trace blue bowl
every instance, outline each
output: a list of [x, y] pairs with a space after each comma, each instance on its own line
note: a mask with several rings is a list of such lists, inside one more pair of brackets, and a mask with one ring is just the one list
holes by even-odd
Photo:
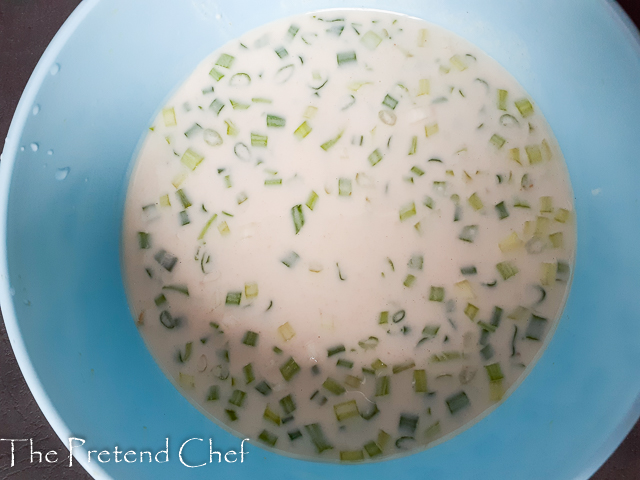
[[[241, 441], [210, 422], [176, 390], [152, 360], [132, 320], [123, 288], [120, 266], [120, 229], [129, 171], [142, 134], [160, 106], [203, 57], [227, 41], [270, 20], [311, 10], [347, 6], [340, 0], [220, 1], [211, 0], [160, 2], [156, 0], [85, 0], [61, 29], [38, 64], [17, 108], [0, 164], [0, 294], [7, 330], [23, 373], [43, 411], [65, 444], [71, 436], [85, 439], [84, 449], [75, 449], [78, 459], [95, 478], [186, 478], [214, 475], [236, 478], [365, 478], [510, 479], [587, 479], [618, 445], [640, 415], [640, 256], [637, 249], [640, 236], [640, 134], [640, 45], [637, 32], [615, 4], [602, 0], [426, 0], [363, 0], [349, 6], [388, 9], [420, 17], [450, 29], [484, 49], [510, 71], [535, 99], [551, 125], [566, 157], [576, 197], [579, 245], [573, 287], [562, 320], [544, 355], [522, 385], [499, 407], [473, 427], [445, 443], [409, 457], [376, 464], [345, 466], [307, 462], [272, 454], [250, 443], [244, 462], [212, 464], [189, 469], [178, 459], [179, 447], [190, 438], [201, 438], [184, 446], [184, 462], [196, 465], [209, 460], [209, 437], [217, 451], [239, 450]], [[162, 450], [169, 438], [169, 463], [137, 463], [87, 461], [87, 450]]]

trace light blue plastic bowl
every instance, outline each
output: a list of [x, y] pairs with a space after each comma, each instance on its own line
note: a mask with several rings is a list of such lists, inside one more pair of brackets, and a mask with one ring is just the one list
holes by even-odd
[[[631, 428], [640, 414], [640, 254], [640, 46], [636, 31], [615, 5], [603, 0], [362, 0], [356, 3], [336, 0], [227, 1], [85, 0], [71, 16], [42, 57], [20, 101], [4, 149], [0, 170], [0, 294], [7, 330], [24, 375], [43, 411], [65, 444], [69, 436], [84, 438], [91, 449], [162, 449], [165, 437], [170, 437], [170, 462], [163, 464], [87, 463], [85, 454], [79, 459], [95, 478], [166, 479], [199, 477], [281, 479], [365, 478], [496, 479], [586, 479], [603, 463]], [[560, 326], [534, 371], [500, 407], [469, 430], [434, 448], [399, 460], [356, 466], [320, 464], [286, 458], [249, 445], [244, 464], [214, 464], [189, 470], [177, 460], [178, 446], [190, 437], [213, 438], [217, 450], [237, 449], [240, 441], [208, 420], [180, 395], [158, 368], [143, 343], [129, 313], [121, 277], [119, 251], [121, 220], [131, 160], [143, 132], [161, 105], [203, 57], [228, 40], [266, 22], [305, 11], [344, 6], [388, 9], [420, 17], [450, 29], [484, 49], [508, 69], [533, 96], [554, 130], [565, 154], [575, 191], [579, 244], [573, 287]], [[208, 456], [208, 445], [192, 442], [185, 452], [189, 462], [198, 463]]]

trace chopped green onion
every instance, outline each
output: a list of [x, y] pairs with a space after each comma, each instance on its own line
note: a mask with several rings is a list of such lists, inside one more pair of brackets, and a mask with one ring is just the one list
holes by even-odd
[[495, 205], [495, 209], [497, 213], [500, 220], [507, 218], [509, 215], [508, 211], [505, 205], [504, 201], [501, 202]]
[[217, 81], [220, 81], [225, 75], [219, 71], [214, 67], [209, 71], [209, 75]]
[[428, 391], [427, 386], [427, 380], [426, 371], [423, 369], [417, 369], [413, 371], [413, 385], [415, 393], [425, 393]]
[[515, 101], [515, 105], [518, 110], [522, 116], [524, 118], [525, 118], [531, 115], [534, 111], [533, 107], [531, 103], [528, 99], [520, 99], [522, 100]]
[[239, 418], [234, 410], [226, 409], [225, 412], [227, 415], [230, 421], [235, 421]]
[[557, 221], [561, 223], [565, 223], [569, 220], [570, 216], [570, 211], [566, 209], [562, 208], [560, 208], [556, 214], [554, 218]]
[[191, 202], [188, 198], [183, 190], [184, 189], [177, 189], [176, 194], [185, 209], [193, 205]]
[[177, 124], [175, 115], [175, 111], [173, 107], [169, 107], [171, 108], [164, 108], [162, 112], [164, 123], [166, 127], [174, 126]]
[[408, 155], [415, 155], [417, 151], [417, 146], [418, 138], [417, 136], [413, 136], [412, 138], [411, 145]]
[[370, 50], [375, 50], [381, 42], [382, 38], [374, 32], [370, 30], [368, 31], [362, 36], [361, 41], [366, 48]]
[[440, 287], [432, 286], [430, 288], [429, 301], [439, 302], [443, 302], [444, 300], [445, 295], [445, 291], [444, 287]]
[[277, 54], [280, 59], [282, 59], [288, 56], [289, 54], [285, 47], [280, 47], [276, 49], [275, 50], [276, 55]]
[[292, 339], [295, 335], [295, 331], [288, 322], [285, 322], [285, 323], [279, 326], [277, 330], [280, 335], [285, 342], [286, 342]]
[[316, 449], [317, 453], [321, 453], [326, 450], [333, 449], [333, 447], [328, 441], [324, 435], [322, 429], [320, 425], [316, 423], [308, 425], [304, 427], [306, 432], [311, 438], [312, 443], [313, 443]]
[[281, 127], [285, 127], [286, 121], [284, 118], [273, 115], [267, 115], [266, 124], [267, 122], [267, 127], [275, 127], [279, 128]]
[[433, 199], [431, 197], [427, 196], [425, 196], [423, 200], [423, 204], [428, 208], [433, 209], [435, 204]]
[[350, 369], [353, 368], [354, 362], [344, 359], [339, 359], [336, 364], [339, 367]]
[[395, 374], [411, 369], [415, 367], [415, 363], [413, 360], [409, 360], [399, 364], [397, 364], [392, 367], [392, 373]]
[[244, 336], [242, 340], [242, 343], [248, 346], [254, 347], [257, 343], [259, 336], [259, 334], [255, 332], [251, 331], [247, 331]]
[[366, 340], [358, 342], [358, 345], [364, 350], [368, 350], [375, 349], [379, 342], [378, 338], [374, 336], [369, 336]]
[[330, 357], [332, 356], [346, 351], [346, 349], [344, 345], [340, 344], [327, 350], [327, 356]]
[[400, 221], [404, 221], [416, 215], [416, 210], [414, 201], [410, 204], [408, 204], [404, 206], [400, 209], [399, 214]]
[[496, 267], [498, 271], [504, 280], [506, 280], [512, 277], [517, 274], [519, 270], [512, 262], [508, 261], [497, 263]]
[[413, 166], [410, 170], [412, 172], [416, 175], [419, 176], [421, 176], [425, 174], [425, 172], [417, 166]]
[[377, 149], [376, 149], [369, 155], [368, 159], [371, 165], [374, 166], [381, 161], [383, 157], [379, 150]]
[[463, 241], [470, 242], [468, 243], [473, 243], [477, 235], [479, 229], [478, 225], [469, 225], [464, 227], [458, 238]]
[[221, 54], [215, 64], [216, 65], [229, 69], [232, 65], [235, 59], [236, 58], [232, 56], [227, 54]]
[[272, 179], [267, 179], [264, 181], [264, 185], [268, 186], [281, 185], [282, 183], [282, 179], [278, 178], [270, 178]]
[[376, 379], [375, 392], [375, 396], [387, 396], [390, 392], [390, 376], [381, 376]]
[[449, 397], [445, 400], [451, 414], [455, 414], [459, 411], [469, 406], [470, 402], [465, 392], [461, 390], [460, 392]]
[[341, 65], [349, 63], [358, 61], [357, 60], [355, 51], [349, 51], [347, 52], [341, 52], [337, 54], [337, 62], [340, 67]]
[[484, 205], [482, 201], [477, 194], [478, 193], [474, 193], [469, 197], [468, 202], [472, 207], [473, 209], [477, 211], [481, 210], [484, 206]]
[[179, 214], [180, 221], [182, 226], [184, 226], [190, 223], [190, 220], [187, 211], [180, 211]]
[[528, 145], [524, 147], [530, 164], [532, 165], [540, 163], [543, 161], [542, 154], [539, 145]]
[[280, 367], [280, 371], [283, 377], [287, 382], [291, 380], [300, 370], [299, 366], [292, 357], [288, 357], [290, 358]]
[[439, 127], [437, 123], [426, 126], [425, 127], [425, 135], [427, 138], [434, 135], [439, 132]]
[[504, 376], [499, 363], [492, 363], [494, 364], [486, 365], [485, 368], [487, 373], [490, 381], [495, 381], [500, 380], [504, 378]]
[[159, 318], [159, 319], [163, 326], [167, 328], [167, 329], [171, 329], [175, 328], [178, 324], [178, 319], [177, 319], [173, 317], [172, 316], [169, 311], [165, 310], [160, 313]]
[[246, 395], [247, 394], [243, 391], [237, 389], [233, 391], [229, 400], [229, 403], [236, 406], [241, 407], [243, 405]]
[[504, 138], [497, 134], [495, 134], [490, 138], [490, 142], [494, 145], [499, 149], [503, 147], [506, 142]]
[[248, 109], [251, 105], [250, 104], [246, 104], [232, 99], [228, 100], [230, 101], [231, 105], [234, 110], [244, 110]]
[[393, 323], [398, 323], [405, 319], [406, 314], [405, 310], [399, 310], [393, 314], [392, 319]]
[[218, 116], [223, 108], [225, 107], [224, 102], [218, 99], [214, 99], [209, 106], [210, 109]]
[[219, 390], [218, 386], [214, 385], [210, 387], [206, 400], [209, 401], [217, 401], [219, 398]]
[[228, 305], [240, 305], [241, 300], [242, 292], [228, 292], [226, 296], [225, 304]]
[[569, 264], [563, 261], [559, 260], [557, 261], [556, 276], [556, 281], [562, 283], [568, 283], [570, 276], [570, 269]]
[[387, 324], [388, 322], [389, 313], [388, 311], [384, 311], [380, 313], [378, 324]]
[[180, 363], [184, 363], [188, 361], [191, 355], [192, 351], [192, 342], [187, 342], [185, 346], [185, 351], [183, 355], [182, 351], [178, 351], [178, 360]]
[[263, 418], [279, 426], [281, 423], [281, 417], [270, 409], [268, 403], [263, 413]]
[[302, 205], [295, 205], [291, 210], [296, 235], [298, 234], [305, 223], [304, 214], [302, 209]]
[[321, 145], [321, 148], [326, 151], [327, 151], [338, 142], [341, 138], [345, 130], [341, 130], [334, 138], [327, 141]]
[[291, 441], [297, 440], [297, 439], [302, 437], [302, 434], [300, 430], [298, 429], [297, 429], [287, 432], [289, 437]]
[[189, 297], [189, 293], [187, 285], [166, 285], [161, 288], [164, 290], [168, 290], [177, 292]]
[[266, 135], [262, 135], [255, 133], [251, 132], [251, 143], [252, 147], [267, 147], [268, 138]]
[[340, 196], [350, 196], [352, 192], [352, 183], [350, 179], [344, 178], [340, 178], [338, 182], [338, 192]]
[[380, 455], [383, 453], [379, 446], [374, 441], [370, 441], [364, 445], [364, 448], [368, 455], [372, 458], [376, 456]]
[[138, 238], [139, 248], [142, 249], [150, 249], [151, 247], [151, 242], [150, 238], [151, 238], [150, 234], [145, 232], [138, 232]]
[[288, 37], [291, 39], [292, 39], [295, 37], [299, 30], [299, 27], [295, 25], [292, 24], [289, 28], [287, 32]]
[[311, 192], [307, 200], [306, 205], [309, 209], [313, 211], [319, 197], [318, 196], [315, 191], [311, 191]]
[[548, 321], [546, 318], [542, 317], [532, 314], [528, 325], [525, 333], [525, 337], [532, 340], [539, 341], [542, 339]]
[[255, 389], [264, 396], [268, 396], [271, 392], [272, 390], [269, 384], [265, 381], [261, 381], [260, 383], [255, 386]]
[[243, 371], [245, 379], [245, 384], [248, 384], [247, 385], [251, 383], [255, 380], [255, 377], [253, 372], [253, 368], [251, 362], [243, 367]]
[[312, 130], [312, 128], [308, 125], [306, 121], [305, 121], [294, 131], [294, 135], [300, 140], [306, 137]]
[[184, 134], [187, 138], [189, 138], [195, 135], [200, 132], [202, 128], [199, 124], [195, 123], [192, 127], [187, 130]]
[[258, 438], [260, 440], [264, 443], [272, 447], [276, 445], [278, 438], [278, 436], [264, 429], [259, 435]]
[[340, 422], [352, 417], [356, 417], [360, 416], [360, 414], [355, 400], [351, 400], [346, 402], [345, 402], [334, 405], [334, 412], [337, 419]]
[[186, 167], [193, 171], [199, 164], [203, 161], [204, 157], [195, 152], [189, 148], [188, 148], [182, 156], [181, 161]]
[[419, 419], [419, 415], [413, 415], [404, 413], [400, 415], [399, 424], [399, 431], [411, 434], [412, 436], [415, 432]]
[[283, 259], [281, 261], [284, 265], [290, 268], [291, 268], [296, 264], [300, 257], [297, 253], [292, 251]]
[[347, 391], [343, 386], [334, 379], [329, 376], [322, 384], [323, 388], [338, 396], [343, 394]]
[[398, 100], [394, 99], [394, 98], [387, 94], [384, 99], [382, 103], [384, 105], [388, 107], [393, 110], [395, 109], [398, 103]]
[[465, 315], [471, 320], [473, 321], [475, 318], [479, 310], [479, 308], [474, 305], [470, 303], [468, 303], [464, 311]]
[[286, 415], [290, 414], [296, 410], [296, 404], [291, 394], [289, 394], [281, 399], [279, 402], [282, 408]]
[[403, 283], [404, 286], [410, 288], [415, 282], [416, 278], [414, 275], [410, 274], [408, 274]]
[[169, 253], [163, 249], [154, 254], [154, 259], [164, 268], [168, 271], [171, 272], [178, 260], [175, 256]]
[[214, 214], [207, 222], [201, 231], [198, 237], [198, 240], [202, 240], [205, 236], [208, 230], [211, 225], [215, 220], [217, 218], [217, 214]]
[[160, 306], [167, 302], [166, 296], [163, 294], [159, 294], [154, 300], [154, 302], [156, 306]]
[[477, 270], [475, 266], [466, 266], [468, 267], [463, 267], [459, 270], [461, 270], [462, 275], [473, 275], [477, 274]]
[[500, 110], [507, 111], [507, 104], [508, 90], [498, 89], [498, 99], [497, 108]]

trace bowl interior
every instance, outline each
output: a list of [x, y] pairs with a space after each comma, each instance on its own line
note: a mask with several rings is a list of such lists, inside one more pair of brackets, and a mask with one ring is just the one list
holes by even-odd
[[[123, 288], [119, 257], [121, 221], [131, 162], [142, 135], [161, 104], [209, 52], [246, 31], [277, 18], [313, 10], [345, 6], [337, 0], [261, 2], [164, 2], [161, 9], [153, 0], [86, 0], [62, 29], [39, 64], [23, 96], [11, 128], [2, 159], [2, 233], [6, 238], [0, 293], [7, 328], [26, 378], [59, 435], [83, 438], [90, 449], [161, 450], [169, 437], [169, 463], [87, 463], [85, 454], [79, 457], [90, 473], [123, 478], [185, 478], [202, 474], [202, 469], [185, 467], [177, 457], [182, 442], [199, 437], [182, 452], [186, 462], [196, 464], [208, 461], [208, 439], [212, 437], [215, 450], [239, 450], [240, 441], [207, 420], [174, 389], [148, 353], [130, 315]], [[356, 6], [407, 13], [444, 26], [475, 43], [507, 68], [535, 99], [553, 129], [566, 157], [576, 198], [578, 251], [573, 287], [559, 327], [546, 352], [519, 388], [500, 407], [473, 427], [442, 445], [402, 459], [353, 467], [304, 462], [267, 452], [252, 444], [242, 466], [226, 463], [207, 465], [222, 476], [280, 478], [285, 471], [293, 478], [369, 478], [402, 472], [404, 478], [588, 478], [618, 444], [640, 414], [639, 344], [640, 258], [635, 249], [640, 232], [639, 177], [640, 125], [640, 48], [637, 40], [609, 3], [592, 0], [523, 0], [518, 2], [458, 0], [403, 1], [365, 0]]]

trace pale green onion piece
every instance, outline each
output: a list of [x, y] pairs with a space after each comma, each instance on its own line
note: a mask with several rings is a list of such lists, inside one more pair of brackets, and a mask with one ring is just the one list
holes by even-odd
[[338, 192], [340, 196], [350, 196], [352, 192], [352, 183], [350, 179], [344, 178], [340, 178], [338, 184]]
[[304, 427], [316, 449], [317, 453], [321, 453], [327, 450], [333, 449], [333, 447], [328, 441], [324, 435], [322, 429], [320, 425], [316, 423], [308, 425]]
[[170, 207], [171, 205], [170, 199], [168, 194], [166, 194], [161, 196], [159, 202], [160, 206], [165, 207]]
[[439, 434], [441, 430], [439, 421], [436, 421], [436, 422], [428, 427], [425, 431], [425, 438], [430, 438], [434, 437]]
[[192, 342], [187, 342], [185, 346], [185, 350], [184, 353], [180, 350], [178, 353], [178, 361], [181, 363], [186, 363], [189, 359], [191, 357], [192, 349]]
[[528, 325], [525, 333], [525, 337], [532, 340], [539, 341], [542, 339], [548, 320], [545, 318], [532, 314]]
[[370, 30], [363, 35], [361, 39], [362, 44], [369, 50], [375, 50], [381, 42], [382, 38], [374, 32]]
[[554, 211], [553, 204], [553, 197], [547, 196], [542, 196], [544, 197], [540, 197], [540, 212], [543, 213], [551, 213]]
[[246, 392], [237, 389], [233, 391], [229, 400], [229, 403], [238, 407], [242, 407], [244, 403], [244, 401], [246, 397]]
[[395, 109], [399, 101], [387, 94], [386, 95], [384, 99], [383, 98], [382, 104], [388, 107], [393, 110]]
[[238, 204], [239, 205], [245, 202], [248, 198], [247, 194], [245, 192], [241, 192], [237, 195], [236, 200]]
[[466, 266], [468, 267], [463, 267], [459, 270], [461, 270], [462, 275], [473, 275], [477, 274], [477, 270], [475, 266]]
[[390, 391], [390, 376], [381, 376], [376, 378], [375, 391], [375, 396], [384, 396], [389, 395]]
[[400, 221], [404, 221], [416, 215], [416, 211], [415, 204], [413, 201], [412, 203], [404, 206], [400, 209], [399, 214]]
[[230, 175], [226, 175], [224, 178], [225, 187], [227, 188], [231, 188], [232, 187], [232, 183]]
[[469, 225], [464, 227], [458, 238], [463, 241], [473, 243], [477, 235], [479, 229], [478, 225]]
[[211, 103], [209, 107], [216, 115], [218, 117], [221, 111], [224, 107], [224, 102], [218, 99], [214, 99]]
[[188, 286], [186, 285], [179, 285], [175, 284], [177, 285], [166, 285], [162, 287], [162, 290], [175, 291], [175, 292], [180, 293], [188, 297], [189, 297], [189, 293]]
[[375, 349], [379, 343], [379, 339], [377, 337], [371, 336], [369, 338], [363, 341], [358, 342], [358, 345], [364, 350], [368, 350]]
[[524, 118], [525, 118], [533, 114], [534, 112], [533, 106], [529, 100], [525, 98], [517, 101], [515, 101], [515, 105], [518, 110], [522, 116]]
[[285, 127], [286, 121], [284, 118], [273, 115], [267, 115], [266, 124], [267, 122], [267, 127]]
[[524, 147], [530, 164], [532, 165], [540, 163], [543, 161], [542, 154], [539, 145], [528, 145]]
[[433, 209], [435, 204], [434, 199], [428, 196], [425, 196], [423, 200], [423, 204], [428, 208]]
[[328, 355], [326, 356], [330, 357], [332, 356], [346, 351], [346, 349], [344, 345], [341, 344], [334, 347], [329, 348], [327, 351]]
[[248, 109], [251, 105], [234, 100], [230, 99], [229, 102], [230, 100], [231, 105], [234, 110], [244, 110]]
[[337, 420], [340, 422], [344, 421], [349, 418], [355, 417], [359, 417], [360, 415], [355, 399], [350, 401], [344, 402], [334, 405], [334, 412]]
[[261, 135], [256, 133], [251, 133], [251, 143], [252, 147], [267, 147], [268, 139], [269, 138], [265, 135]]
[[422, 255], [413, 255], [410, 259], [408, 263], [408, 268], [418, 270], [423, 270], [424, 258]]
[[245, 297], [248, 299], [257, 297], [259, 292], [258, 285], [255, 283], [249, 283], [245, 284]]
[[415, 367], [415, 363], [413, 360], [409, 360], [402, 363], [398, 364], [392, 366], [392, 372], [393, 374], [397, 374]]
[[183, 189], [180, 189], [176, 191], [176, 195], [179, 199], [185, 209], [186, 209], [192, 205], [192, 204], [186, 195]]
[[540, 280], [541, 284], [545, 286], [552, 285], [555, 283], [556, 275], [556, 263], [546, 263], [542, 262], [541, 265], [540, 276]]
[[291, 325], [290, 326], [289, 322], [285, 322], [285, 323], [279, 326], [277, 330], [282, 339], [286, 342], [292, 339], [295, 335], [295, 331]]
[[254, 97], [250, 100], [255, 103], [264, 103], [268, 104], [272, 103], [272, 100], [270, 99], [259, 97]]
[[256, 346], [259, 336], [259, 334], [255, 332], [248, 330], [243, 337], [242, 342], [244, 344], [248, 346], [252, 346], [252, 347]]
[[378, 324], [388, 324], [389, 314], [389, 312], [388, 311], [384, 311], [380, 313]]
[[281, 185], [282, 183], [282, 179], [278, 178], [272, 178], [264, 181], [264, 185], [268, 186]]
[[403, 283], [404, 286], [410, 288], [415, 282], [416, 278], [414, 275], [408, 274], [405, 279]]
[[417, 144], [418, 138], [417, 136], [413, 136], [411, 142], [411, 147], [410, 147], [408, 155], [415, 155], [417, 151]]
[[386, 368], [387, 366], [386, 364], [379, 359], [376, 359], [371, 365], [374, 371], [382, 370]]
[[370, 441], [364, 445], [364, 449], [371, 458], [375, 457], [382, 454], [383, 453], [379, 446], [374, 441]]
[[512, 262], [508, 261], [497, 263], [496, 268], [504, 280], [506, 280], [512, 277], [518, 273], [519, 269]]
[[336, 137], [327, 141], [321, 145], [321, 148], [326, 151], [327, 151], [338, 142], [341, 138], [344, 132], [344, 130], [343, 130], [338, 133]]
[[184, 211], [179, 212], [179, 217], [181, 225], [182, 226], [184, 226], [191, 223], [190, 222], [189, 216], [187, 211], [186, 210]]
[[160, 306], [167, 302], [166, 296], [163, 294], [159, 294], [154, 300], [154, 302], [156, 306]]
[[138, 238], [139, 248], [142, 249], [147, 249], [151, 248], [150, 234], [146, 232], [138, 232]]
[[287, 36], [291, 39], [292, 39], [295, 37], [299, 30], [299, 27], [295, 25], [292, 24], [289, 28], [287, 32]]
[[283, 259], [281, 261], [284, 265], [290, 268], [291, 268], [296, 264], [300, 257], [297, 253], [292, 251]]
[[292, 357], [288, 357], [290, 358], [280, 367], [280, 371], [285, 381], [289, 382], [300, 370], [299, 366]]
[[296, 410], [296, 404], [291, 394], [289, 394], [281, 399], [279, 402], [282, 408], [286, 415], [290, 414]]
[[280, 47], [275, 49], [275, 53], [277, 54], [280, 59], [282, 59], [288, 56], [289, 54], [285, 47]]
[[248, 86], [251, 82], [251, 77], [245, 73], [242, 72], [234, 74], [229, 81], [229, 85], [233, 87], [241, 87]]
[[495, 209], [497, 213], [500, 220], [507, 218], [509, 215], [508, 211], [505, 205], [504, 201], [501, 202], [495, 205]]
[[214, 67], [209, 71], [209, 75], [217, 81], [220, 81], [225, 75], [218, 70]]
[[184, 132], [184, 135], [188, 138], [190, 138], [196, 135], [201, 131], [202, 131], [202, 127], [198, 124], [196, 123], [190, 128]]
[[470, 303], [468, 303], [464, 311], [465, 315], [471, 320], [473, 321], [475, 318], [479, 310], [479, 308], [474, 305]]
[[311, 192], [307, 200], [306, 205], [309, 209], [313, 211], [319, 197], [318, 196], [314, 191], [311, 191]]
[[215, 64], [216, 65], [229, 69], [232, 65], [235, 59], [236, 58], [228, 54], [221, 54]]
[[215, 221], [218, 215], [214, 214], [207, 222], [201, 231], [198, 237], [198, 240], [202, 240], [205, 236], [212, 223]]
[[419, 420], [419, 416], [410, 414], [404, 413], [400, 415], [399, 422], [399, 426], [398, 428], [401, 432], [413, 435], [415, 432]]
[[430, 93], [430, 80], [428, 79], [419, 79], [419, 84], [417, 96], [425, 95], [429, 95]]
[[183, 164], [192, 171], [203, 161], [204, 157], [200, 155], [194, 151], [188, 148], [182, 156], [181, 159], [181, 163]]
[[267, 445], [271, 447], [273, 447], [277, 444], [278, 436], [264, 429], [258, 436], [258, 439]]
[[456, 54], [451, 57], [450, 60], [451, 63], [457, 70], [462, 71], [466, 70], [467, 66], [461, 56]]
[[189, 375], [182, 372], [179, 372], [179, 374], [178, 383], [184, 388], [192, 389], [195, 388], [195, 379], [193, 375]]
[[572, 213], [568, 210], [563, 208], [560, 208], [556, 214], [554, 218], [557, 222], [564, 223], [566, 223], [570, 218], [570, 214]]
[[163, 249], [154, 254], [154, 259], [167, 271], [171, 272], [178, 260], [177, 257], [169, 253]]
[[255, 389], [264, 396], [268, 396], [272, 391], [272, 389], [270, 385], [265, 381], [262, 381], [256, 385]]
[[304, 214], [302, 209], [302, 205], [295, 205], [291, 210], [296, 235], [298, 234], [305, 223]]
[[425, 393], [428, 391], [427, 386], [427, 380], [426, 371], [423, 369], [417, 369], [413, 371], [413, 385], [415, 393]]
[[322, 386], [327, 390], [337, 396], [344, 394], [346, 390], [343, 386], [334, 379], [329, 377], [323, 382]]
[[241, 300], [242, 292], [238, 291], [232, 291], [227, 293], [225, 301], [226, 306], [227, 305], [240, 305]]
[[351, 451], [340, 451], [339, 457], [340, 456], [340, 461], [350, 461], [348, 462], [363, 461], [364, 459], [364, 454], [362, 450], [353, 450]]
[[228, 136], [236, 136], [239, 132], [237, 128], [234, 123], [230, 120], [225, 120], [225, 124], [227, 125], [227, 130], [226, 132]]
[[431, 286], [430, 289], [429, 297], [429, 301], [439, 302], [443, 302], [444, 300], [445, 295], [445, 291], [444, 287]]
[[495, 381], [500, 380], [504, 378], [504, 375], [501, 368], [499, 363], [492, 363], [494, 364], [486, 365], [485, 368], [490, 381]]
[[498, 97], [497, 108], [500, 110], [507, 111], [507, 106], [508, 90], [498, 89]]
[[368, 159], [371, 165], [374, 166], [380, 162], [382, 160], [383, 156], [378, 149], [376, 149], [369, 155]]
[[357, 62], [356, 54], [355, 51], [349, 51], [347, 52], [339, 52], [337, 55], [337, 60], [338, 66], [342, 66], [342, 65], [354, 62]]
[[414, 166], [409, 170], [413, 173], [418, 176], [421, 176], [425, 174], [425, 172], [417, 166]]
[[455, 414], [461, 410], [469, 407], [470, 403], [469, 399], [464, 391], [460, 391], [460, 392], [450, 396], [445, 400], [447, 404], [449, 410], [451, 414]]
[[220, 396], [219, 391], [219, 387], [216, 385], [212, 385], [214, 386], [211, 386], [208, 392], [207, 399], [205, 400], [210, 401], [215, 401], [219, 400]]
[[499, 149], [503, 147], [506, 142], [504, 138], [497, 134], [493, 134], [489, 141]]
[[475, 211], [481, 210], [484, 206], [482, 201], [477, 194], [478, 193], [474, 193], [469, 197], [468, 202], [472, 207]]
[[305, 121], [294, 131], [294, 135], [300, 140], [306, 137], [312, 130], [312, 128], [308, 125], [306, 121]]
[[223, 221], [219, 223], [217, 228], [218, 228], [219, 233], [223, 236], [230, 234], [230, 230], [226, 221]]
[[170, 126], [174, 126], [177, 124], [176, 120], [175, 111], [173, 107], [169, 107], [171, 108], [164, 108], [162, 111], [163, 119], [165, 126], [170, 127]]
[[425, 135], [427, 138], [434, 135], [439, 132], [439, 127], [437, 123], [425, 126]]
[[243, 372], [245, 379], [245, 384], [247, 385], [251, 383], [255, 380], [255, 378], [252, 365], [251, 362], [243, 367]]
[[520, 154], [520, 149], [518, 148], [513, 148], [509, 150], [509, 158], [517, 163], [521, 165]]

